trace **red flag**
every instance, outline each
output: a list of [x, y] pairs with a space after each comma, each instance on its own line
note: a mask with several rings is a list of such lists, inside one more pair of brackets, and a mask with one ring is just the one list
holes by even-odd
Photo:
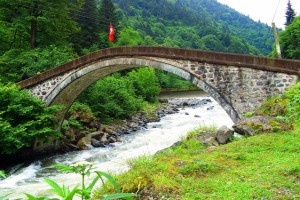
[[114, 32], [115, 34], [114, 29], [111, 23], [110, 24], [109, 37], [109, 41], [112, 42], [114, 41]]

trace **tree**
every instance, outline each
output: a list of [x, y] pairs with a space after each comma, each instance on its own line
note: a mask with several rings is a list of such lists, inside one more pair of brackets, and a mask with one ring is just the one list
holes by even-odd
[[77, 53], [82, 54], [82, 49], [87, 49], [99, 42], [98, 34], [99, 32], [99, 20], [97, 8], [96, 4], [96, 0], [84, 0], [82, 6], [77, 10], [75, 10], [71, 13], [73, 13], [73, 17], [80, 27], [81, 31], [74, 35], [72, 38], [75, 49]]
[[117, 43], [118, 46], [127, 46], [125, 45], [131, 46], [138, 45], [142, 43], [143, 42], [142, 37], [139, 31], [132, 29], [134, 28], [129, 27], [128, 28], [124, 28], [120, 33], [119, 35], [119, 39]]
[[[281, 46], [281, 51], [282, 55], [284, 58], [293, 59], [299, 59], [300, 61], [300, 31], [299, 33], [300, 27], [300, 17], [296, 17], [290, 25], [286, 27], [286, 29], [279, 34], [279, 39]], [[276, 49], [273, 49], [273, 55], [275, 50]]]
[[286, 19], [285, 26], [289, 26], [294, 19], [296, 15], [294, 9], [292, 7], [290, 0], [289, 0], [287, 6], [286, 15]]
[[67, 0], [50, 0], [52, 1], [44, 0], [15, 0], [17, 1], [0, 0], [0, 6], [1, 10], [0, 15], [1, 29], [5, 28], [4, 36], [6, 40], [1, 41], [0, 47], [4, 43], [9, 43], [3, 45], [5, 49], [1, 48], [2, 52], [9, 50], [13, 48], [32, 49], [50, 44], [65, 45], [68, 41], [67, 37], [78, 31], [76, 24], [70, 17], [69, 15], [72, 4]]
[[[118, 28], [118, 20], [116, 16], [116, 11], [114, 6], [111, 0], [102, 0], [101, 5], [100, 3], [99, 13], [100, 25], [99, 23], [100, 37], [100, 42], [101, 48], [106, 48], [110, 46], [108, 40], [109, 28], [111, 22], [115, 30], [115, 35], [116, 41], [118, 40], [117, 36], [119, 31]], [[103, 37], [103, 35], [106, 35], [106, 38]]]
[[33, 96], [25, 90], [20, 90], [17, 86], [12, 84], [6, 85], [0, 84], [0, 139], [0, 154], [12, 154], [25, 147], [30, 147], [36, 139], [45, 140], [50, 137], [56, 137], [60, 136], [59, 132], [54, 129], [56, 124], [55, 119], [55, 113], [61, 109], [57, 106], [53, 107], [48, 107], [41, 101], [38, 98]]
[[93, 85], [89, 88], [80, 96], [79, 101], [87, 105], [89, 105], [96, 117], [104, 121], [108, 121], [112, 119], [123, 119], [131, 115], [142, 107], [144, 101], [136, 96], [134, 89], [133, 84], [128, 78], [121, 77], [117, 72], [116, 74], [107, 77], [98, 81]]
[[141, 68], [137, 70], [134, 70], [128, 73], [129, 78], [133, 83], [134, 88], [137, 95], [138, 96], [149, 102], [155, 102], [160, 92], [160, 87], [158, 79], [153, 68]]

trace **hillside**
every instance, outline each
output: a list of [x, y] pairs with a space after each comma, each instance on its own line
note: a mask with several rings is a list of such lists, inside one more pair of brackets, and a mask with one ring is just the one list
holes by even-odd
[[129, 25], [140, 32], [143, 37], [151, 36], [150, 45], [173, 46], [178, 47], [230, 52], [246, 54], [263, 55], [267, 55], [272, 51], [273, 38], [269, 30], [271, 29], [267, 25], [254, 21], [248, 17], [239, 13], [233, 9], [219, 3], [215, 0], [157, 0], [151, 1], [141, 0], [137, 1], [131, 0], [113, 0], [119, 9], [118, 13], [121, 18], [120, 24], [121, 29]]

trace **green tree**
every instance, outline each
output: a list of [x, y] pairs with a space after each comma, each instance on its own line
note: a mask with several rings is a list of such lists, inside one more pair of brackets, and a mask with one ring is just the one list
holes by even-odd
[[58, 107], [48, 107], [41, 101], [38, 98], [31, 95], [25, 90], [20, 90], [17, 86], [12, 84], [6, 85], [0, 84], [0, 139], [0, 154], [12, 154], [25, 147], [30, 147], [36, 139], [42, 140], [46, 140], [50, 137], [56, 137], [60, 136], [59, 132], [54, 129], [56, 123], [55, 120], [55, 113], [61, 109]]
[[132, 29], [134, 28], [129, 27], [127, 28], [125, 28], [120, 32], [119, 37], [117, 44], [119, 46], [129, 46], [138, 45], [142, 43], [143, 42], [142, 37], [139, 31]]
[[131, 116], [131, 114], [137, 111], [141, 108], [143, 104], [143, 100], [137, 97], [134, 90], [133, 84], [128, 78], [124, 78], [118, 73], [98, 81], [84, 92], [80, 97], [79, 101], [84, 103], [90, 106], [95, 116], [99, 118], [104, 121], [108, 121], [112, 119], [123, 119], [127, 117]]
[[129, 78], [133, 83], [134, 88], [135, 90], [135, 94], [147, 101], [150, 102], [156, 102], [158, 96], [160, 92], [160, 87], [158, 79], [153, 68], [139, 68], [141, 69], [134, 70], [128, 73]]
[[71, 60], [77, 56], [70, 47], [67, 46], [61, 47], [53, 45], [48, 46], [43, 48], [36, 48], [31, 50], [25, 51], [21, 49], [13, 49], [4, 53], [4, 55], [0, 57], [0, 77], [4, 83], [11, 82], [19, 82], [24, 71], [25, 72], [32, 76], [38, 73], [57, 66]]
[[67, 38], [79, 30], [77, 27], [75, 22], [70, 18], [69, 14], [72, 4], [67, 0], [15, 0], [17, 1], [0, 0], [0, 21], [2, 31], [7, 30], [2, 34], [5, 40], [1, 40], [0, 46], [2, 53], [13, 48], [32, 49], [51, 44], [64, 45], [68, 43]]
[[294, 19], [296, 15], [294, 9], [292, 7], [290, 0], [289, 0], [287, 6], [286, 15], [286, 19], [285, 26], [289, 26], [292, 22]]
[[[281, 45], [281, 49], [282, 55], [284, 58], [293, 59], [300, 59], [300, 31], [299, 33], [300, 27], [300, 17], [296, 17], [290, 25], [286, 27], [286, 29], [280, 32], [279, 36], [279, 40]], [[273, 56], [276, 55], [276, 51], [274, 46], [272, 54]]]
[[72, 38], [75, 49], [79, 54], [82, 54], [82, 49], [87, 49], [89, 48], [93, 45], [98, 43], [99, 41], [98, 35], [99, 31], [99, 21], [98, 12], [96, 4], [96, 0], [84, 0], [82, 5], [79, 9], [74, 11], [73, 14], [74, 17], [81, 29], [81, 31], [74, 35]]
[[[111, 22], [113, 26], [115, 31], [115, 39], [118, 40], [118, 32], [119, 32], [118, 28], [119, 22], [116, 16], [116, 10], [114, 5], [111, 0], [102, 0], [101, 5], [100, 3], [99, 13], [100, 25], [99, 23], [100, 37], [100, 44], [101, 48], [106, 48], [110, 46], [108, 39], [108, 37], [110, 24]], [[102, 36], [105, 35], [105, 37]]]

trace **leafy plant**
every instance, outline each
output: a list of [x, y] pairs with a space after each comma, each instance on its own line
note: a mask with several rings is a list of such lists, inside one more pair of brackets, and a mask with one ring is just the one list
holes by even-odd
[[86, 104], [90, 106], [92, 110], [96, 117], [104, 121], [108, 121], [111, 119], [123, 119], [130, 116], [133, 113], [141, 109], [144, 103], [143, 99], [142, 99], [135, 94], [134, 88], [132, 83], [127, 77], [123, 77], [118, 73], [98, 81], [83, 93], [80, 98], [79, 101]]
[[158, 79], [153, 68], [139, 68], [141, 69], [134, 70], [128, 73], [128, 78], [132, 81], [136, 95], [143, 98], [145, 100], [149, 102], [156, 102], [158, 96], [160, 92], [160, 88], [159, 84]]
[[300, 111], [299, 113], [300, 107], [300, 82], [299, 82], [293, 87], [289, 88], [285, 95], [289, 100], [287, 108], [288, 114], [290, 119], [295, 119], [293, 120], [300, 124]]
[[[112, 176], [104, 172], [98, 171], [94, 171], [97, 175], [87, 187], [86, 185], [85, 178], [90, 175], [93, 168], [93, 163], [84, 161], [73, 164], [69, 166], [65, 165], [55, 165], [54, 167], [59, 169], [60, 171], [67, 172], [72, 172], [81, 175], [81, 189], [76, 186], [71, 190], [65, 186], [60, 187], [57, 183], [50, 179], [46, 178], [44, 181], [52, 187], [52, 192], [60, 197], [64, 200], [72, 200], [76, 194], [80, 196], [82, 200], [91, 198], [93, 188], [100, 178], [104, 187], [105, 185], [104, 177], [105, 178], [112, 183], [117, 193], [113, 194], [107, 194], [103, 195], [104, 200], [119, 199], [125, 198], [127, 199], [137, 195], [130, 193], [122, 193], [120, 187]], [[25, 194], [29, 200], [55, 200], [56, 198], [50, 199], [46, 197], [35, 197], [29, 194]]]
[[6, 176], [6, 174], [2, 171], [0, 171], [0, 177], [1, 177], [5, 178]]
[[40, 100], [36, 97], [33, 96], [25, 90], [20, 90], [16, 85], [12, 84], [4, 85], [0, 83], [0, 139], [0, 153], [5, 154], [12, 154], [22, 148], [26, 147], [30, 147], [33, 143], [35, 139], [38, 139], [44, 141], [51, 137], [60, 137], [60, 133], [55, 129], [56, 121], [55, 122], [56, 117], [55, 114], [62, 108], [59, 106], [54, 106], [48, 107]]

